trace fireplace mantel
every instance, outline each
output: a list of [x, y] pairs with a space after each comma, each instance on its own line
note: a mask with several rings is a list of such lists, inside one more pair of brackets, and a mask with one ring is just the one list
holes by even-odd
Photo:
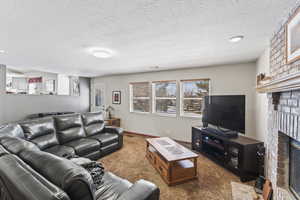
[[265, 83], [256, 87], [257, 92], [262, 93], [269, 93], [278, 92], [289, 91], [293, 90], [300, 89], [300, 72], [298, 72], [296, 73], [290, 74], [286, 76], [276, 79], [274, 79], [270, 81], [267, 83]]

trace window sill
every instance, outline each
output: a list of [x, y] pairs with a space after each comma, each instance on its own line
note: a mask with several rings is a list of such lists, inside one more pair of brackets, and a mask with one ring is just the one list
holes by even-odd
[[180, 117], [187, 118], [201, 119], [202, 119], [202, 115], [180, 115]]
[[175, 114], [171, 114], [157, 113], [156, 112], [152, 114], [163, 117], [170, 117], [175, 118], [178, 116]]
[[149, 115], [151, 113], [149, 112], [142, 112], [134, 111], [130, 111], [130, 113], [136, 114]]

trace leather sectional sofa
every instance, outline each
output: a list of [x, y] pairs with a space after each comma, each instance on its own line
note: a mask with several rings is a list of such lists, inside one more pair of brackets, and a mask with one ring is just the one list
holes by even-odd
[[0, 200], [110, 200], [159, 200], [159, 189], [153, 184], [144, 180], [140, 180], [133, 184], [126, 180], [106, 171], [102, 179], [102, 184], [96, 189], [90, 174], [84, 169], [66, 158], [75, 156], [85, 157], [95, 160], [121, 148], [123, 144], [123, 132], [121, 128], [106, 127], [101, 113], [88, 113], [84, 114], [74, 114], [50, 117], [9, 124], [0, 128]]

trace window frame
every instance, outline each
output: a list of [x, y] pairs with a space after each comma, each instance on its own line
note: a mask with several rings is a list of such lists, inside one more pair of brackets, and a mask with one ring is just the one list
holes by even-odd
[[[163, 81], [154, 81], [150, 84], [152, 84], [152, 113], [156, 115], [162, 116], [173, 117], [177, 117], [178, 111], [178, 105], [177, 101], [178, 95], [178, 84], [176, 80], [165, 80]], [[175, 83], [176, 87], [176, 97], [156, 97], [156, 90], [155, 85], [158, 83], [165, 83], [163, 82], [174, 83]], [[175, 100], [176, 104], [176, 113], [174, 114], [164, 113], [156, 112], [156, 100], [163, 100], [166, 99]]]
[[199, 114], [189, 114], [185, 113], [183, 108], [184, 104], [184, 100], [204, 100], [204, 98], [200, 97], [198, 97], [184, 98], [184, 88], [183, 86], [185, 82], [191, 82], [204, 81], [208, 81], [208, 95], [210, 95], [211, 91], [211, 80], [208, 78], [201, 78], [197, 79], [190, 79], [180, 80], [180, 116], [183, 117], [195, 118], [199, 118], [201, 119], [203, 115], [203, 113]]
[[[133, 82], [129, 83], [129, 88], [130, 96], [129, 94], [130, 98], [129, 102], [130, 106], [129, 104], [130, 113], [146, 114], [150, 114], [151, 112], [151, 86], [149, 81], [144, 81], [146, 82]], [[147, 82], [149, 91], [149, 96], [147, 97], [134, 97], [133, 94], [133, 85], [136, 84], [142, 84], [140, 83], [144, 83], [146, 84]], [[149, 112], [135, 111], [133, 108], [133, 101], [134, 99], [147, 100], [149, 100]]]

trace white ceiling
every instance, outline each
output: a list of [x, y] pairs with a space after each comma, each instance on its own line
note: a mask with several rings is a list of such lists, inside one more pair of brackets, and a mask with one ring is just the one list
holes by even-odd
[[[94, 76], [156, 70], [152, 66], [160, 66], [160, 70], [178, 68], [192, 67], [251, 61], [255, 60], [266, 47], [273, 32], [285, 12], [291, 8], [297, 0], [25, 0], [0, 0], [0, 49], [4, 49], [6, 54], [0, 54], [0, 63], [22, 68], [26, 68], [85, 76]], [[108, 59], [99, 59], [88, 54], [86, 48], [95, 46], [109, 48], [115, 51], [117, 55]], [[244, 35], [245, 39], [239, 43], [229, 43], [227, 39], [235, 35]]]

